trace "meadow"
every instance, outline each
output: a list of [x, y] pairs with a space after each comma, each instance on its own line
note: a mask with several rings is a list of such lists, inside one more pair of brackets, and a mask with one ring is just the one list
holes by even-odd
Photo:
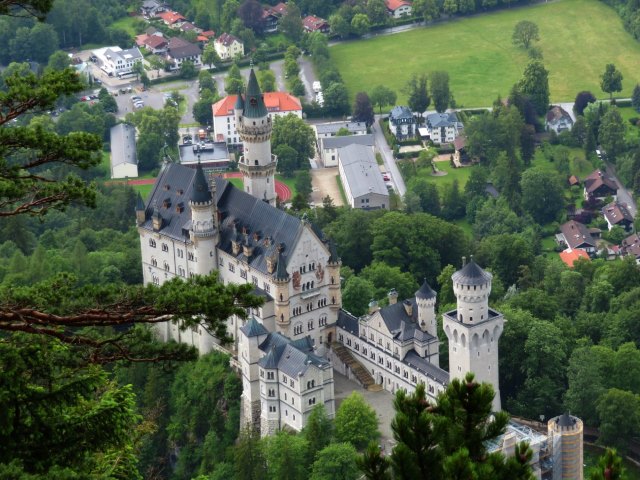
[[545, 3], [453, 20], [431, 26], [418, 28], [407, 32], [338, 44], [330, 48], [331, 56], [342, 75], [352, 99], [358, 91], [369, 91], [379, 82], [397, 91], [399, 104], [406, 103], [406, 95], [401, 91], [412, 74], [443, 70], [449, 73], [450, 85], [458, 106], [471, 107], [490, 106], [499, 95], [504, 98], [520, 77], [529, 59], [526, 51], [511, 44], [514, 26], [521, 20], [531, 20], [539, 26], [541, 40], [537, 44], [542, 49], [544, 63], [549, 73], [551, 101], [572, 101], [580, 90], [590, 90], [599, 98], [609, 98], [600, 88], [600, 77], [607, 63], [614, 63], [623, 74], [623, 90], [618, 97], [629, 97], [635, 84], [640, 82], [640, 43], [625, 31], [621, 20], [613, 9], [596, 0], [561, 0], [551, 3]]

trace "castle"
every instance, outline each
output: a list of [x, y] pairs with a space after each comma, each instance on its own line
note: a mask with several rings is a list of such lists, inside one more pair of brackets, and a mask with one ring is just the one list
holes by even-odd
[[[240, 191], [224, 179], [206, 175], [199, 163], [195, 169], [176, 164], [165, 164], [145, 205], [140, 198], [135, 211], [141, 244], [144, 284], [160, 284], [171, 278], [207, 274], [217, 269], [222, 283], [253, 283], [254, 293], [264, 298], [264, 305], [248, 312], [248, 320], [232, 317], [227, 320], [227, 329], [233, 340], [231, 350], [243, 379], [243, 418], [259, 427], [263, 436], [285, 427], [300, 431], [314, 406], [323, 403], [329, 418], [335, 413], [333, 370], [376, 384], [389, 391], [412, 390], [423, 381], [432, 400], [447, 386], [450, 378], [462, 378], [471, 370], [479, 380], [491, 382], [495, 389], [494, 409], [500, 409], [498, 378], [498, 342], [503, 326], [503, 316], [488, 307], [492, 276], [471, 260], [452, 276], [458, 308], [444, 315], [443, 327], [448, 339], [450, 373], [439, 367], [435, 293], [425, 281], [413, 298], [398, 300], [396, 292], [390, 292], [389, 305], [381, 309], [372, 303], [369, 315], [358, 318], [341, 309], [340, 262], [334, 245], [312, 224], [275, 208], [275, 172], [278, 160], [271, 152], [272, 120], [252, 69], [244, 96], [239, 94], [234, 109], [236, 125], [245, 147], [239, 163], [246, 191]], [[202, 354], [219, 347], [216, 339], [202, 326], [183, 331], [168, 321], [157, 328], [160, 338], [193, 344]]]

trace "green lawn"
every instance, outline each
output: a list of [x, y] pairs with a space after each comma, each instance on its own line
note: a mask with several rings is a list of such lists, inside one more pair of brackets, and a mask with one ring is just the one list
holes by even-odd
[[142, 196], [143, 200], [147, 201], [146, 200], [150, 193], [153, 187], [153, 183], [148, 185], [132, 185], [132, 188]]
[[137, 19], [133, 17], [126, 16], [126, 17], [121, 18], [111, 24], [111, 27], [122, 29], [126, 31], [133, 37], [136, 36], [135, 24]]
[[511, 39], [513, 28], [517, 22], [526, 19], [539, 25], [544, 63], [550, 72], [549, 81], [552, 101], [573, 100], [579, 90], [589, 90], [599, 97], [609, 97], [600, 90], [599, 78], [607, 63], [614, 63], [623, 74], [623, 91], [619, 96], [629, 97], [634, 85], [640, 82], [640, 44], [623, 29], [622, 22], [613, 9], [596, 0], [563, 0], [466, 18], [398, 34], [383, 36], [367, 40], [341, 43], [330, 48], [331, 55], [342, 75], [352, 98], [360, 91], [369, 91], [379, 82], [398, 92], [398, 103], [406, 103], [406, 95], [400, 91], [411, 74], [443, 70], [449, 73], [452, 91], [458, 104], [466, 107], [489, 106], [499, 96], [506, 97], [514, 83], [519, 79], [528, 60], [527, 54], [513, 45]]
[[445, 185], [451, 185], [456, 179], [458, 182], [460, 191], [464, 191], [464, 187], [468, 180], [473, 167], [453, 168], [449, 162], [434, 162], [438, 170], [447, 172], [447, 175], [441, 176], [434, 176], [429, 173], [431, 169], [421, 169], [418, 174], [420, 176], [426, 178], [437, 185], [438, 185], [441, 190]]
[[[586, 160], [584, 150], [580, 148], [569, 148], [570, 168], [570, 174], [575, 175], [580, 179], [583, 179], [595, 170], [596, 167], [588, 160]], [[545, 156], [541, 148], [536, 150], [532, 163], [533, 167], [546, 171], [557, 172], [554, 162], [549, 161]], [[546, 148], [566, 148], [561, 146], [556, 147], [550, 146]]]
[[343, 204], [345, 206], [349, 206], [345, 192], [340, 177], [340, 175], [336, 175], [336, 180]]

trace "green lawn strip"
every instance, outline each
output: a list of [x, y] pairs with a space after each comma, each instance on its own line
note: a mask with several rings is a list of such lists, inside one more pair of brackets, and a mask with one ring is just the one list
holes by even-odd
[[421, 169], [418, 174], [420, 176], [436, 184], [441, 191], [444, 186], [453, 184], [454, 180], [458, 180], [459, 188], [462, 193], [471, 173], [472, 167], [453, 168], [449, 162], [435, 162], [437, 169], [441, 171], [446, 171], [448, 175], [438, 176], [431, 175], [431, 169]]
[[348, 206], [349, 206], [340, 177], [340, 175], [336, 175], [336, 180], [340, 193], [343, 203], [343, 205]]
[[243, 178], [227, 178], [228, 181], [232, 184], [238, 189], [242, 191], [244, 190]]
[[541, 244], [543, 251], [546, 251], [553, 252], [557, 244], [556, 245], [555, 237], [553, 236], [549, 236], [547, 237], [546, 237], [541, 240]]
[[525, 51], [514, 46], [511, 39], [515, 23], [525, 19], [535, 22], [539, 27], [541, 40], [538, 44], [543, 52], [545, 66], [549, 71], [551, 101], [573, 100], [578, 91], [589, 90], [602, 99], [608, 96], [599, 89], [600, 77], [607, 63], [614, 63], [623, 74], [623, 90], [618, 96], [629, 97], [635, 84], [640, 82], [640, 43], [625, 31], [619, 17], [611, 8], [596, 0], [563, 0], [461, 19], [393, 35], [381, 36], [366, 40], [340, 43], [330, 48], [331, 55], [348, 88], [352, 99], [358, 91], [368, 91], [379, 82], [398, 92], [398, 104], [406, 103], [406, 94], [401, 90], [412, 74], [443, 70], [449, 73], [451, 89], [459, 106], [470, 107], [491, 105], [498, 95], [506, 97], [514, 83], [518, 81], [529, 59]]
[[621, 107], [619, 111], [624, 121], [626, 130], [626, 135], [625, 137], [627, 141], [638, 141], [640, 138], [640, 126], [636, 126], [631, 124], [629, 120], [633, 118], [640, 118], [640, 114], [632, 107]]
[[132, 188], [141, 195], [144, 200], [146, 200], [150, 193], [153, 187], [153, 184], [149, 184], [147, 185], [131, 185]]
[[111, 24], [111, 27], [121, 29], [127, 31], [127, 33], [133, 37], [137, 36], [136, 35], [135, 25], [137, 18], [133, 17], [126, 16], [126, 17], [121, 18]]

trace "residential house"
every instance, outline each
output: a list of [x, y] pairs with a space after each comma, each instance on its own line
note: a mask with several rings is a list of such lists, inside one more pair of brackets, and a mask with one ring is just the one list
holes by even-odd
[[278, 28], [278, 22], [280, 17], [272, 9], [272, 7], [265, 7], [263, 11], [262, 20], [262, 31], [265, 33], [273, 33], [277, 32]]
[[634, 219], [625, 203], [622, 203], [615, 201], [603, 207], [602, 213], [607, 223], [608, 229], [610, 230], [615, 226], [619, 226], [628, 231], [632, 230]]
[[636, 259], [636, 263], [640, 264], [640, 236], [637, 232], [623, 240], [620, 246], [621, 248], [621, 252], [623, 256], [631, 256]]
[[179, 13], [174, 11], [166, 11], [159, 14], [158, 17], [168, 26], [173, 29], [178, 29], [181, 25], [187, 21], [186, 18]]
[[166, 11], [167, 7], [165, 3], [154, 0], [145, 0], [142, 4], [140, 8], [140, 12], [142, 16], [148, 19], [155, 17], [160, 13]]
[[180, 27], [181, 31], [186, 33], [190, 32], [194, 32], [198, 35], [203, 30], [192, 23], [187, 21], [183, 23]]
[[469, 163], [469, 158], [466, 149], [466, 136], [460, 135], [455, 138], [453, 142], [454, 146], [454, 153], [453, 157], [454, 163], [458, 168], [464, 164]]
[[138, 164], [136, 150], [135, 127], [126, 123], [120, 123], [110, 128], [110, 142], [111, 154], [110, 158], [111, 174], [111, 179], [128, 178], [138, 178]]
[[610, 196], [616, 201], [618, 187], [616, 181], [600, 170], [596, 170], [583, 180], [584, 188], [584, 196], [586, 200], [603, 200]]
[[570, 187], [577, 186], [581, 185], [580, 184], [580, 182], [576, 175], [570, 175], [568, 179], [568, 183]]
[[202, 66], [201, 57], [202, 52], [199, 45], [191, 43], [179, 37], [172, 37], [169, 42], [167, 49], [167, 60], [171, 63], [170, 70], [178, 70], [184, 61], [190, 61], [197, 67]]
[[328, 33], [330, 29], [328, 22], [324, 19], [313, 15], [308, 15], [302, 19], [304, 30], [309, 33], [316, 32], [324, 33]]
[[412, 5], [410, 2], [403, 0], [385, 0], [385, 4], [390, 15], [395, 18], [399, 18], [408, 16], [412, 14]]
[[340, 130], [344, 129], [348, 131], [350, 135], [363, 135], [367, 134], [367, 128], [365, 122], [355, 122], [341, 121], [339, 122], [332, 122], [316, 124], [312, 125], [318, 140], [322, 138], [331, 137], [335, 136]]
[[[230, 95], [220, 100], [212, 105], [213, 121], [213, 133], [216, 141], [226, 141], [228, 144], [235, 145], [241, 144], [241, 140], [237, 130], [236, 119], [234, 113], [234, 106], [237, 99], [237, 95]], [[302, 108], [300, 100], [296, 97], [284, 92], [265, 92], [263, 95], [264, 100], [271, 122], [275, 117], [289, 114], [293, 114], [302, 119]]]
[[320, 138], [318, 148], [324, 167], [334, 167], [338, 166], [338, 149], [354, 144], [368, 147], [373, 154], [374, 150], [374, 137], [371, 133], [364, 135], [339, 136]]
[[208, 44], [211, 38], [215, 37], [215, 32], [211, 30], [206, 30], [208, 31], [203, 31], [199, 33], [197, 37], [197, 41], [199, 42], [201, 47], [204, 48], [205, 45]]
[[463, 129], [463, 125], [459, 120], [455, 112], [449, 113], [434, 113], [426, 115], [426, 126], [428, 134], [430, 140], [436, 144], [448, 143], [452, 143]]
[[117, 46], [113, 46], [93, 50], [92, 53], [97, 59], [97, 63], [102, 70], [110, 76], [120, 76], [129, 74], [133, 72], [133, 67], [135, 64], [143, 61], [143, 57], [140, 51], [137, 47], [125, 50]]
[[567, 250], [581, 249], [585, 251], [590, 255], [595, 255], [597, 248], [596, 240], [593, 237], [592, 233], [584, 224], [571, 220], [561, 226], [561, 233], [556, 236], [556, 238], [560, 244], [564, 244]]
[[340, 177], [347, 201], [350, 207], [366, 210], [379, 209], [389, 209], [389, 193], [384, 183], [381, 172], [371, 148], [365, 145], [352, 144], [338, 149], [338, 166]]
[[143, 47], [147, 50], [154, 54], [159, 55], [166, 54], [169, 43], [167, 39], [162, 36], [154, 35], [147, 36], [147, 37], [143, 43]]
[[580, 259], [584, 259], [590, 262], [590, 258], [587, 252], [584, 250], [578, 248], [571, 250], [566, 250], [559, 253], [560, 259], [570, 268], [574, 267], [574, 263]]
[[547, 131], [553, 131], [557, 134], [562, 132], [571, 130], [573, 125], [573, 121], [570, 114], [560, 106], [553, 106], [547, 113], [545, 119], [545, 124]]
[[415, 137], [417, 132], [417, 122], [413, 114], [409, 108], [405, 106], [395, 106], [391, 111], [389, 118], [389, 128], [392, 134], [394, 134], [398, 140], [401, 140]]
[[286, 3], [280, 2], [274, 6], [270, 8], [271, 12], [275, 14], [278, 18], [282, 18], [287, 12], [288, 7], [287, 7]]
[[215, 42], [214, 45], [216, 51], [221, 60], [229, 60], [234, 58], [237, 56], [244, 56], [244, 45], [239, 39], [232, 35], [224, 32]]

